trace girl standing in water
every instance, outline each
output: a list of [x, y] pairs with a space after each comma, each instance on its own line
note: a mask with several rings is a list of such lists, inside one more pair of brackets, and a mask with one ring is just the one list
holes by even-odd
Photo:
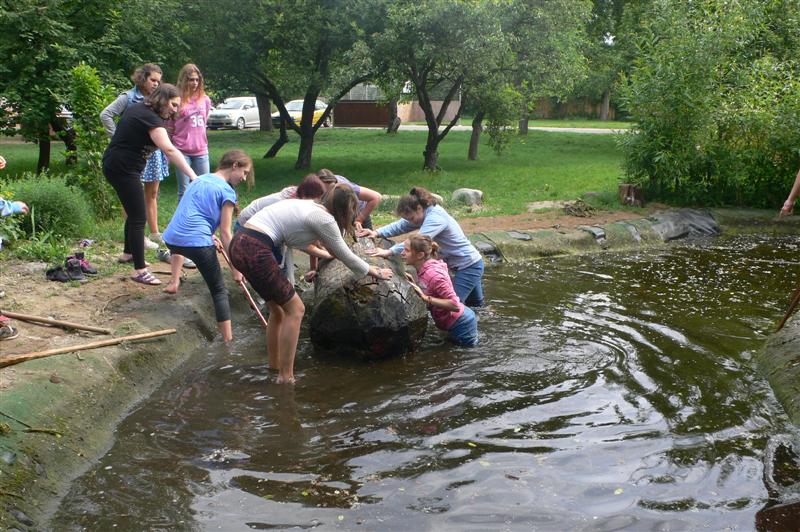
[[[212, 296], [217, 324], [224, 341], [229, 341], [233, 338], [227, 289], [218, 260], [214, 233], [218, 228], [221, 244], [225, 250], [231, 243], [233, 214], [237, 199], [234, 188], [247, 179], [252, 187], [252, 159], [241, 150], [230, 150], [223, 155], [215, 172], [198, 176], [187, 189], [163, 235], [164, 241], [171, 253], [171, 281], [163, 291], [174, 295], [178, 291], [184, 257], [190, 258], [199, 270]], [[234, 269], [232, 273], [235, 282], [242, 281], [242, 274]]]
[[[457, 295], [462, 302], [470, 306], [482, 306], [484, 302], [482, 283], [484, 268], [483, 258], [475, 247], [467, 238], [456, 220], [445, 211], [430, 192], [421, 187], [414, 187], [407, 195], [400, 197], [395, 213], [402, 218], [376, 231], [365, 229], [358, 232], [358, 236], [367, 236], [388, 238], [418, 230], [420, 235], [427, 235], [438, 244], [441, 257], [454, 274], [453, 283]], [[370, 254], [383, 257], [401, 254], [404, 245], [400, 243], [387, 250], [381, 249], [369, 250]]]
[[357, 207], [357, 198], [351, 189], [344, 185], [336, 185], [323, 196], [320, 203], [310, 200], [286, 199], [256, 212], [234, 236], [230, 246], [230, 257], [235, 268], [239, 270], [267, 303], [270, 311], [267, 333], [267, 347], [269, 367], [279, 371], [277, 383], [294, 383], [293, 368], [301, 322], [305, 311], [304, 304], [282, 272], [272, 249], [285, 243], [290, 247], [304, 249], [319, 239], [332, 257], [340, 260], [354, 272], [361, 276], [369, 275], [378, 279], [389, 279], [393, 275], [391, 269], [379, 269], [370, 265], [352, 252], [343, 239], [342, 233], [353, 235], [353, 224]]
[[428, 306], [436, 327], [448, 332], [448, 339], [460, 345], [471, 347], [478, 344], [477, 327], [477, 319], [475, 313], [461, 302], [456, 294], [445, 263], [437, 258], [439, 246], [428, 236], [418, 235], [404, 241], [402, 255], [406, 263], [417, 270], [418, 284], [414, 284], [413, 276], [406, 274], [410, 284]]

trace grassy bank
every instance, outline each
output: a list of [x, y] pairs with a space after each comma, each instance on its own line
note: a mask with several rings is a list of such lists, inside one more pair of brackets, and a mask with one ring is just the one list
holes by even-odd
[[[396, 135], [387, 135], [381, 130], [339, 129], [319, 129], [314, 145], [312, 170], [326, 167], [363, 185], [387, 194], [402, 194], [417, 184], [447, 197], [458, 187], [478, 188], [485, 192], [485, 208], [477, 213], [459, 212], [459, 216], [491, 216], [525, 212], [528, 202], [575, 198], [589, 191], [615, 196], [617, 185], [622, 176], [620, 167], [621, 155], [615, 144], [614, 136], [531, 131], [526, 137], [513, 137], [506, 151], [499, 157], [486, 145], [482, 144], [479, 160], [470, 162], [466, 157], [470, 131], [452, 131], [440, 146], [439, 163], [443, 171], [434, 174], [422, 170], [422, 155], [426, 133], [422, 131], [403, 131]], [[256, 188], [251, 191], [241, 190], [241, 204], [298, 182], [306, 172], [294, 169], [299, 143], [297, 135], [290, 134], [290, 141], [273, 160], [261, 158], [278, 134], [249, 130], [245, 131], [208, 131], [212, 160], [217, 160], [228, 148], [242, 148], [253, 157], [256, 171]], [[0, 176], [11, 177], [17, 173], [34, 170], [37, 154], [36, 145], [4, 142], [0, 146], [0, 152], [8, 161], [8, 167]], [[163, 183], [159, 202], [160, 226], [165, 227], [176, 205], [176, 181], [172, 176]], [[53, 173], [63, 169], [63, 144], [52, 143]], [[107, 230], [117, 233], [120, 224], [115, 220]], [[390, 219], [391, 213], [377, 216], [376, 222]], [[105, 224], [101, 224], [100, 232], [105, 233]]]

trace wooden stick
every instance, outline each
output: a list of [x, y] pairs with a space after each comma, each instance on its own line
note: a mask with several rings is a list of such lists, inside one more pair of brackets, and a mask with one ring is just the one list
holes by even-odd
[[[247, 287], [243, 281], [239, 281], [238, 283], [242, 288], [251, 306], [257, 314], [261, 322], [265, 329], [268, 327], [268, 323], [258, 308]], [[232, 264], [224, 249], [220, 247], [219, 250], [223, 256], [227, 263], [230, 268], [234, 269]]]
[[122, 342], [152, 338], [176, 333], [176, 329], [166, 329], [153, 332], [127, 336], [94, 342], [77, 346], [71, 346], [24, 354], [0, 357], [0, 368], [6, 367], [30, 360], [78, 351], [98, 348], [118, 344]]
[[775, 333], [781, 330], [791, 315], [794, 311], [800, 301], [800, 287], [798, 287], [793, 294], [788, 308], [783, 318], [777, 327]]
[[0, 310], [0, 314], [7, 316], [7, 317], [31, 322], [36, 322], [63, 327], [62, 328], [83, 330], [105, 334], [112, 334], [112, 331], [108, 329], [84, 325], [58, 320], [51, 319], [44, 317], [17, 313], [4, 310]]

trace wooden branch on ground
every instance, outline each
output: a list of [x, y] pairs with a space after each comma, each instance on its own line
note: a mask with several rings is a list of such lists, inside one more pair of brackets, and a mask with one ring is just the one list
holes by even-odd
[[104, 334], [112, 334], [112, 331], [108, 329], [84, 325], [32, 315], [21, 314], [4, 310], [0, 310], [0, 314], [4, 315], [8, 317], [24, 321], [53, 325], [68, 329], [73, 329], [89, 331]]
[[176, 329], [166, 329], [147, 333], [127, 336], [94, 342], [77, 346], [71, 346], [24, 354], [0, 357], [0, 368], [6, 367], [30, 360], [52, 356], [67, 353], [115, 345], [123, 342], [153, 338], [176, 333]]

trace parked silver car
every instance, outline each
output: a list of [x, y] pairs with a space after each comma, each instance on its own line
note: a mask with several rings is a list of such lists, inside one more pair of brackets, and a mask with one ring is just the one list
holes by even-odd
[[211, 111], [207, 122], [208, 128], [214, 130], [220, 128], [230, 128], [243, 129], [247, 127], [260, 127], [260, 120], [256, 97], [233, 97], [227, 99], [221, 104]]

